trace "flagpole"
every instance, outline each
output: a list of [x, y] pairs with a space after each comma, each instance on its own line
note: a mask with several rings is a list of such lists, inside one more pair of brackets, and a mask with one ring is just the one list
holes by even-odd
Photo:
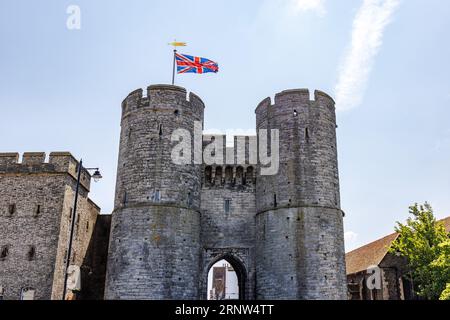
[[173, 65], [172, 83], [172, 85], [174, 85], [175, 77], [176, 61], [176, 54], [177, 50], [175, 48], [174, 50]]

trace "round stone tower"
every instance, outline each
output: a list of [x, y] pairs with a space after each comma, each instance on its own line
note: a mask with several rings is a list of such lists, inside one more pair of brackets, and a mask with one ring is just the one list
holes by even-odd
[[256, 285], [257, 299], [346, 299], [346, 280], [344, 259], [343, 214], [340, 208], [339, 182], [337, 161], [335, 104], [332, 98], [317, 90], [312, 101], [308, 90], [286, 90], [276, 95], [274, 105], [269, 97], [261, 102], [256, 110], [257, 129], [279, 130], [279, 171], [274, 175], [261, 175], [261, 166], [258, 170], [256, 189], [257, 208], [256, 225], [257, 230], [256, 249]]
[[[198, 299], [199, 292], [200, 218], [201, 165], [194, 164], [178, 165], [172, 162], [171, 155], [172, 149], [177, 142], [171, 141], [171, 136], [175, 129], [188, 130], [193, 138], [195, 121], [203, 123], [204, 105], [200, 98], [191, 92], [188, 98], [185, 88], [166, 85], [155, 85], [147, 88], [147, 96], [144, 98], [142, 88], [133, 92], [122, 102], [121, 133], [115, 199], [115, 207], [112, 217], [105, 295], [105, 299]], [[192, 147], [191, 159], [194, 159]]]

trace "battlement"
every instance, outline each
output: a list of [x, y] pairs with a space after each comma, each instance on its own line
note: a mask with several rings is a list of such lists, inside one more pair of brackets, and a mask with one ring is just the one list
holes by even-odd
[[276, 94], [274, 99], [274, 103], [272, 103], [272, 99], [269, 97], [260, 102], [255, 110], [256, 115], [257, 113], [257, 118], [261, 119], [265, 119], [270, 111], [278, 113], [278, 106], [285, 105], [285, 102], [294, 103], [300, 106], [309, 106], [314, 107], [318, 105], [328, 107], [333, 113], [335, 110], [335, 102], [331, 96], [319, 90], [314, 90], [314, 100], [310, 100], [310, 91], [307, 89], [293, 89], [289, 90], [286, 90]]
[[226, 187], [231, 188], [237, 188], [241, 189], [246, 188], [254, 188], [256, 181], [256, 173], [255, 166], [251, 165], [243, 165], [236, 164], [232, 165], [219, 165], [205, 166], [202, 180], [203, 184], [202, 185], [203, 189], [208, 188], [222, 188]]
[[[25, 152], [22, 157], [22, 161], [19, 163], [19, 153], [0, 153], [0, 174], [29, 174], [50, 173], [48, 174], [57, 173], [67, 173], [75, 179], [77, 179], [77, 172], [79, 163], [70, 152], [54, 152], [50, 153], [48, 162], [45, 161], [46, 157], [46, 152]], [[90, 186], [90, 182], [91, 176], [87, 170], [83, 170], [81, 174], [81, 183], [89, 192]]]
[[160, 84], [156, 85], [151, 85], [147, 87], [146, 96], [144, 96], [144, 89], [138, 89], [130, 93], [122, 102], [122, 115], [124, 116], [143, 107], [149, 107], [158, 110], [167, 110], [174, 111], [183, 106], [191, 108], [194, 114], [202, 114], [205, 107], [204, 103], [199, 96], [191, 92], [188, 93], [186, 89], [182, 87], [171, 85]]

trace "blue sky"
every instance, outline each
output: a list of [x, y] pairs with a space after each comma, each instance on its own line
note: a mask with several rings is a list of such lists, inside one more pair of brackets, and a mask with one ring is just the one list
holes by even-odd
[[[346, 213], [345, 224], [348, 250], [392, 232], [395, 222], [407, 218], [409, 204], [429, 201], [440, 218], [450, 215], [450, 54], [450, 2], [439, 0], [331, 0], [125, 1], [49, 0], [45, 1], [1, 0], [0, 5], [0, 137], [0, 151], [70, 151], [77, 157], [83, 157], [87, 166], [100, 166], [105, 179], [93, 186], [91, 196], [106, 214], [112, 211], [120, 125], [120, 103], [129, 92], [150, 84], [170, 82], [172, 57], [168, 43], [174, 39], [185, 41], [190, 45], [182, 52], [203, 56], [220, 62], [220, 74], [178, 76], [176, 83], [198, 94], [206, 102], [205, 123], [207, 129], [253, 129], [255, 125], [254, 108], [263, 99], [287, 88], [322, 89], [337, 98], [338, 142], [342, 205]], [[81, 10], [81, 30], [69, 30], [66, 26], [68, 5], [78, 5]]]

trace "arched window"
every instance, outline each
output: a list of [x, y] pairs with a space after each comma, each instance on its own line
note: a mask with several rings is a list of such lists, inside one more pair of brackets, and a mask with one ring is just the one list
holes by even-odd
[[247, 169], [246, 174], [246, 183], [249, 184], [253, 184], [254, 180], [254, 168], [251, 166], [250, 165]]
[[205, 182], [206, 184], [210, 184], [211, 183], [212, 175], [212, 168], [211, 166], [207, 166], [205, 169]]
[[238, 166], [240, 167], [237, 167], [236, 172], [236, 184], [243, 184], [243, 182], [244, 170], [242, 166]]
[[232, 183], [233, 177], [233, 168], [231, 166], [227, 166], [225, 169], [225, 183]]
[[222, 177], [223, 173], [222, 171], [222, 167], [218, 166], [217, 168], [216, 166], [215, 182], [216, 185], [221, 185], [222, 183]]

